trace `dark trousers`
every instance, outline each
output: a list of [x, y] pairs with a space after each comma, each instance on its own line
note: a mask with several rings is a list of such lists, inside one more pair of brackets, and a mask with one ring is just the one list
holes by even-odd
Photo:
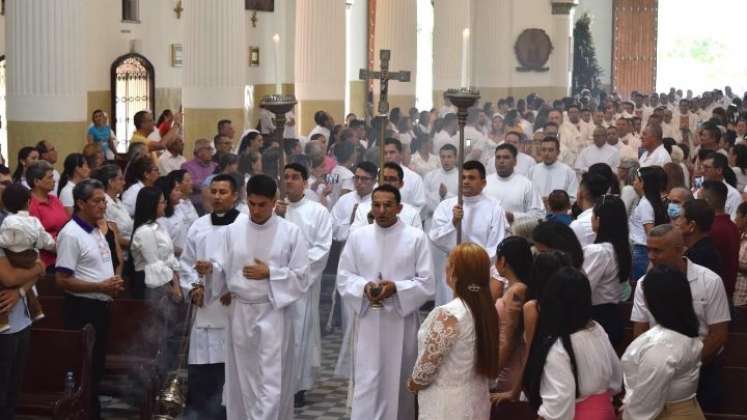
[[25, 329], [16, 333], [10, 334], [0, 334], [0, 419], [7, 420], [13, 420], [14, 418], [17, 399], [21, 386], [21, 380], [29, 350], [30, 338], [30, 326]]
[[700, 374], [697, 392], [697, 399], [701, 407], [704, 412], [711, 412], [716, 411], [719, 407], [722, 392], [720, 375], [723, 362], [720, 355], [706, 365], [702, 365], [700, 369]]
[[225, 380], [225, 368], [223, 363], [216, 364], [206, 364], [202, 365], [190, 364], [188, 367], [188, 387], [185, 414], [184, 418], [187, 420], [208, 419], [222, 420], [226, 418], [226, 409], [221, 405], [222, 397], [222, 392]]
[[110, 302], [78, 297], [66, 294], [63, 303], [63, 321], [66, 329], [75, 330], [81, 329], [87, 324], [91, 324], [95, 331], [95, 341], [93, 349], [92, 377], [92, 387], [94, 418], [98, 418], [100, 414], [100, 406], [98, 398], [98, 386], [105, 373], [105, 360], [111, 317]]
[[617, 304], [610, 303], [606, 304], [596, 305], [592, 306], [592, 319], [599, 323], [604, 329], [608, 336], [613, 347], [617, 348], [622, 342], [624, 334], [624, 327], [618, 308]]

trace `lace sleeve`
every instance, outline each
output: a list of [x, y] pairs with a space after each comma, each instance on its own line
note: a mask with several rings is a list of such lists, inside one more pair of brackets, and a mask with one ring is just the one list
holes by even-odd
[[429, 385], [435, 378], [444, 359], [451, 349], [458, 338], [458, 329], [457, 320], [454, 316], [441, 309], [436, 315], [424, 343], [424, 348], [415, 365], [412, 376], [413, 381], [417, 384], [422, 386]]

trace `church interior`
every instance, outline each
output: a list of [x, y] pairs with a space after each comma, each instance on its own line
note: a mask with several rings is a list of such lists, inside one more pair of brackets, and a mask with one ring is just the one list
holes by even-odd
[[[685, 169], [683, 188], [694, 202], [709, 201], [698, 194], [707, 181], [705, 134], [716, 117], [722, 117], [719, 136], [725, 143], [717, 153], [727, 156], [738, 186], [732, 218], [739, 234], [733, 267], [736, 286], [726, 286], [729, 314], [722, 345], [708, 366], [719, 364], [714, 378], [721, 399], [692, 418], [747, 420], [747, 204], [747, 128], [747, 63], [735, 62], [719, 73], [719, 60], [740, 48], [738, 23], [730, 23], [710, 38], [684, 38], [711, 22], [676, 22], [710, 6], [693, 0], [2, 0], [0, 19], [0, 152], [7, 171], [27, 171], [24, 152], [57, 150], [50, 168], [83, 182], [65, 158], [86, 148], [102, 110], [112, 134], [105, 142], [112, 151], [100, 160], [119, 165], [127, 188], [146, 179], [127, 177], [137, 137], [166, 145], [142, 153], [197, 161], [202, 150], [215, 149], [215, 163], [183, 200], [201, 200], [212, 193], [210, 178], [248, 165], [241, 182], [263, 173], [272, 177], [282, 196], [290, 186], [287, 172], [294, 155], [312, 153], [320, 132], [328, 143], [364, 127], [344, 194], [356, 194], [364, 155], [381, 170], [369, 180], [384, 185], [384, 153], [391, 133], [406, 134], [395, 141], [408, 163], [418, 157], [426, 170], [442, 168], [436, 122], [455, 128], [444, 137], [458, 163], [453, 190], [446, 180], [424, 193], [429, 203], [415, 206], [418, 226], [433, 247], [434, 208], [452, 196], [462, 209], [464, 158], [474, 151], [464, 136], [480, 115], [482, 138], [492, 148], [479, 159], [483, 178], [501, 176], [495, 145], [508, 144], [510, 133], [519, 138], [511, 148], [518, 175], [522, 154], [541, 167], [549, 137], [569, 169], [574, 187], [549, 189], [567, 191], [568, 207], [562, 211], [578, 218], [591, 194], [585, 176], [594, 162], [579, 166], [581, 155], [613, 126], [620, 151], [608, 162], [619, 188], [602, 192], [624, 197], [625, 186], [635, 200], [625, 208], [630, 214], [649, 197], [641, 185], [644, 158], [654, 154], [645, 144], [651, 117], [659, 120], [659, 144], [669, 145], [669, 162]], [[314, 363], [314, 386], [293, 395], [293, 414], [240, 417], [236, 413], [184, 416], [190, 371], [186, 366], [193, 316], [189, 295], [162, 321], [158, 304], [126, 294], [109, 305], [110, 321], [103, 376], [94, 375], [97, 325], [71, 331], [63, 321], [68, 298], [51, 265], [35, 284], [46, 317], [32, 324], [23, 383], [14, 394], [17, 419], [256, 419], [343, 420], [372, 418], [350, 409], [355, 399], [350, 377], [338, 372], [351, 325], [340, 290], [338, 264], [347, 236], [339, 241], [335, 223], [316, 285], [314, 329], [321, 332]], [[324, 183], [338, 174], [328, 169], [345, 165], [331, 146], [304, 174], [302, 179], [336, 224], [333, 199], [341, 202], [339, 188]], [[628, 296], [613, 305], [625, 336], [613, 349], [619, 357], [640, 332], [634, 329], [637, 294]], [[492, 406], [490, 419], [536, 419], [538, 410], [522, 397]], [[138, 130], [144, 110], [154, 119], [168, 109], [178, 122], [162, 131], [157, 141]], [[218, 146], [224, 120], [232, 127], [232, 160], [220, 161]], [[401, 202], [406, 204], [408, 170], [428, 183], [425, 173], [399, 162]], [[633, 265], [659, 215], [657, 206], [643, 232], [644, 243], [629, 241]], [[574, 109], [580, 114], [579, 145], [568, 139], [565, 125]], [[671, 186], [660, 195], [668, 226], [689, 210], [666, 216], [674, 201]], [[621, 419], [637, 419], [625, 409], [624, 392], [610, 393], [610, 400]], [[550, 220], [549, 194], [537, 194], [540, 219]], [[511, 210], [505, 237], [520, 235], [518, 211]], [[249, 152], [255, 134], [265, 138], [259, 165]], [[5, 310], [5, 273], [0, 256], [0, 317]], [[409, 117], [411, 136], [392, 121], [391, 113]], [[518, 112], [518, 119], [493, 139], [496, 114], [501, 125]], [[242, 182], [242, 214], [255, 215]], [[351, 236], [359, 202], [344, 217]], [[417, 313], [423, 321], [434, 307], [432, 297]], [[684, 143], [687, 150], [677, 161], [671, 147]], [[79, 209], [75, 200], [65, 221], [72, 224]], [[455, 217], [458, 234], [455, 245], [462, 242], [462, 216]], [[193, 221], [212, 211], [196, 204]], [[0, 394], [14, 388], [1, 373]], [[167, 178], [156, 157], [151, 167]], [[624, 157], [625, 147], [631, 147], [634, 164]], [[559, 111], [562, 123], [553, 123], [552, 111]], [[432, 149], [420, 156], [418, 148], [427, 143]], [[536, 221], [523, 236], [531, 240]], [[172, 234], [175, 253], [184, 253]], [[180, 241], [190, 241], [187, 224]], [[420, 140], [419, 119], [428, 140]], [[378, 224], [371, 209], [367, 224]], [[648, 254], [641, 274], [654, 259]], [[661, 411], [650, 418], [669, 419]], [[681, 103], [696, 104], [682, 112]], [[496, 271], [495, 248], [490, 265]], [[423, 112], [434, 119], [424, 124]], [[177, 137], [181, 148], [170, 146]]]

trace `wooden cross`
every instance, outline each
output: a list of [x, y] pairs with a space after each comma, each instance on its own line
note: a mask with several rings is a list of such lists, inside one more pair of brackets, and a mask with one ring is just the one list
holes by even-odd
[[391, 56], [391, 50], [380, 50], [380, 71], [373, 71], [366, 69], [361, 69], [359, 75], [359, 79], [364, 80], [374, 80], [378, 79], [380, 82], [380, 94], [378, 110], [379, 114], [385, 115], [389, 113], [388, 92], [388, 81], [393, 80], [403, 82], [410, 82], [410, 71], [389, 72], [389, 63]]
[[389, 72], [389, 63], [391, 56], [391, 50], [380, 50], [380, 70], [376, 71], [365, 69], [360, 69], [359, 76], [359, 80], [374, 80], [378, 79], [380, 83], [380, 93], [378, 109], [380, 121], [379, 140], [379, 184], [383, 182], [381, 169], [384, 164], [384, 134], [386, 125], [386, 121], [389, 110], [388, 95], [388, 82], [391, 80], [403, 82], [410, 82], [410, 71], [405, 71]]

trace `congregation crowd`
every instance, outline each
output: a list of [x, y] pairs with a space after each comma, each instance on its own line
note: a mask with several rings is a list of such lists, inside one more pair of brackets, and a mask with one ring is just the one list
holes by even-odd
[[[193, 156], [185, 157], [181, 113], [139, 111], [124, 154], [102, 111], [94, 112], [82, 152], [65, 156], [60, 174], [54, 138], [20, 149], [12, 165], [0, 167], [0, 418], [12, 419], [28, 353], [32, 322], [45, 317], [35, 284], [50, 281], [64, 291], [63, 320], [67, 330], [92, 325], [97, 334], [93, 352], [94, 413], [100, 415], [97, 387], [103, 376], [113, 300], [125, 296], [154, 303], [165, 318], [179, 305], [192, 305], [195, 315], [189, 335], [187, 419], [290, 419], [313, 387], [321, 365], [320, 293], [324, 268], [336, 263], [335, 302], [340, 308], [344, 338], [335, 373], [350, 380], [349, 407], [352, 419], [501, 419], [512, 402], [527, 401], [542, 419], [701, 419], [720, 404], [722, 357], [734, 315], [747, 304], [747, 144], [747, 100], [727, 89], [694, 94], [673, 89], [662, 94], [633, 92], [629, 101], [614, 94], [587, 91], [549, 102], [536, 95], [504, 98], [470, 109], [466, 119], [464, 156], [459, 156], [458, 110], [444, 97], [444, 106], [427, 111], [393, 109], [387, 119], [365, 121], [350, 113], [340, 125], [324, 110], [314, 114], [315, 127], [301, 136], [292, 112], [279, 143], [273, 114], [263, 109], [256, 127], [238, 135], [231, 120], [220, 120], [213, 139], [189, 139]], [[632, 321], [634, 341], [626, 341], [625, 324]], [[630, 320], [619, 308], [632, 302]], [[379, 167], [379, 148], [383, 142], [384, 164]], [[456, 198], [461, 176], [463, 204]]]

